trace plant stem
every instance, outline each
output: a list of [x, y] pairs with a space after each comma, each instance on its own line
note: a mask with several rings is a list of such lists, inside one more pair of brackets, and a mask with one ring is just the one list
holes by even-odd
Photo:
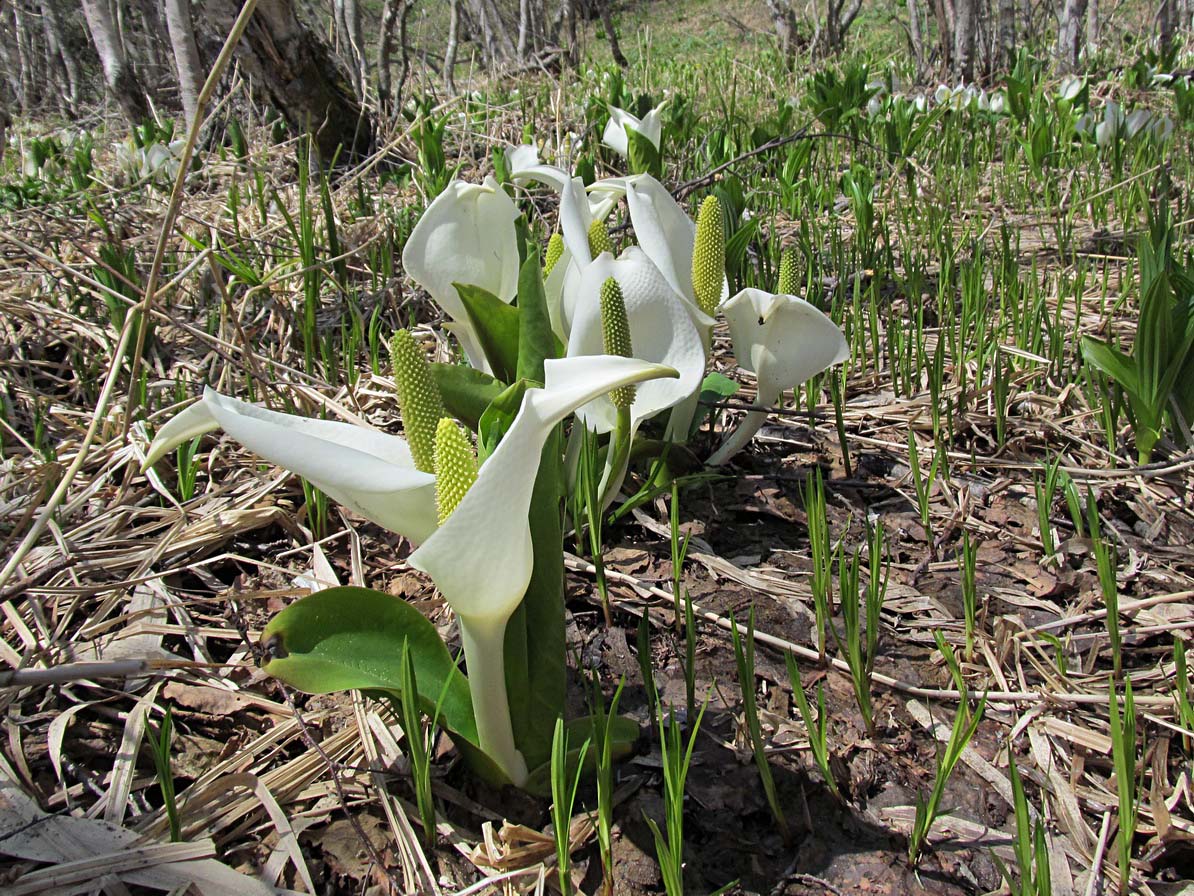
[[523, 786], [529, 773], [524, 758], [515, 745], [510, 716], [505, 677], [504, 650], [506, 619], [460, 616], [459, 620], [472, 702], [481, 750], [498, 765], [516, 786]]

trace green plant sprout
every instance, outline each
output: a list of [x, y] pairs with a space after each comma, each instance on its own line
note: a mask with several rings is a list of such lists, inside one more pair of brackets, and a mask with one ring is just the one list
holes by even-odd
[[961, 580], [961, 591], [964, 615], [965, 635], [965, 658], [968, 663], [973, 661], [974, 642], [977, 625], [977, 596], [976, 573], [977, 546], [972, 542], [968, 531], [964, 532], [961, 550], [958, 557], [958, 563]]
[[755, 660], [754, 611], [752, 606], [749, 616], [744, 640], [732, 615], [730, 619], [732, 640], [743, 704], [743, 712], [755, 762], [769, 807], [784, 840], [788, 842], [791, 838], [791, 832], [779, 800], [766, 752], [766, 746], [760, 724], [755, 692]]
[[822, 664], [826, 661], [827, 635], [832, 613], [832, 565], [833, 553], [828, 525], [824, 481], [819, 467], [815, 467], [805, 480], [804, 503], [806, 513], [812, 565], [811, 588], [814, 606], [817, 644]]
[[176, 799], [175, 783], [172, 762], [173, 719], [171, 707], [167, 706], [164, 712], [161, 725], [155, 730], [151, 727], [150, 749], [158, 785], [169, 824], [171, 842], [182, 842], [180, 815]]
[[840, 799], [841, 794], [829, 763], [830, 756], [828, 744], [829, 718], [826, 707], [823, 686], [818, 682], [817, 689], [817, 711], [814, 717], [808, 699], [804, 692], [801, 676], [795, 658], [790, 651], [785, 654], [790, 685], [809, 739], [810, 750], [826, 784], [832, 794]]
[[[939, 754], [932, 788], [927, 799], [918, 798], [913, 826], [909, 839], [908, 856], [910, 863], [916, 866], [928, 842], [928, 836], [941, 811], [940, 804], [945, 788], [962, 753], [972, 738], [985, 712], [986, 700], [985, 695], [973, 712], [967, 707], [960, 707], [956, 715], [949, 739], [943, 753]], [[963, 704], [967, 701], [966, 691], [962, 691]]]
[[[571, 870], [571, 818], [584, 760], [591, 742], [587, 739], [580, 749], [575, 765], [571, 765], [568, 744], [568, 735], [563, 718], [557, 718], [554, 731], [551, 756], [551, 787], [552, 799], [551, 812], [560, 886], [563, 896], [568, 896], [572, 893]], [[602, 739], [608, 741], [608, 736]]]
[[654, 703], [661, 708], [655, 716], [661, 745], [664, 789], [665, 830], [661, 831], [654, 819], [647, 817], [646, 821], [652, 833], [665, 890], [668, 896], [683, 896], [684, 840], [683, 832], [685, 785], [695, 743], [708, 703], [707, 697], [692, 725], [686, 747], [683, 741], [681, 726], [676, 723], [674, 712], [670, 710], [666, 724], [657, 693]]
[[1119, 622], [1119, 595], [1117, 581], [1117, 557], [1115, 547], [1102, 536], [1100, 520], [1097, 503], [1092, 492], [1088, 490], [1086, 504], [1088, 525], [1101, 589], [1106, 610], [1105, 624], [1111, 648], [1114, 674], [1118, 679], [1122, 672], [1122, 637]]
[[1031, 822], [1029, 808], [1022, 780], [1015, 761], [1014, 750], [1009, 743], [1008, 750], [1009, 770], [1013, 795], [1013, 807], [1016, 823], [1016, 830], [1013, 848], [1017, 871], [1015, 878], [1004, 862], [992, 851], [992, 857], [1013, 896], [1052, 896], [1051, 871], [1044, 817], [1039, 814], [1035, 826]]
[[1130, 679], [1125, 679], [1122, 708], [1117, 693], [1116, 683], [1113, 678], [1109, 684], [1110, 733], [1119, 812], [1116, 842], [1119, 876], [1118, 892], [1123, 896], [1131, 891], [1132, 849], [1139, 818], [1138, 790], [1140, 783], [1137, 779], [1137, 739], [1134, 697]]
[[[1194, 706], [1191, 702], [1190, 695], [1190, 684], [1184, 642], [1179, 636], [1175, 636], [1173, 652], [1175, 670], [1174, 679], [1174, 696], [1179, 724], [1187, 731], [1194, 732]], [[1183, 733], [1182, 738], [1183, 745], [1187, 753], [1191, 752], [1194, 735]]]

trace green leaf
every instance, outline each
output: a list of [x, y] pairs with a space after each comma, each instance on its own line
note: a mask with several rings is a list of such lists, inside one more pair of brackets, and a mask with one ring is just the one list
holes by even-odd
[[[596, 727], [599, 721], [599, 716], [583, 716], [565, 723], [568, 743], [577, 745], [575, 749], [570, 749], [567, 756], [567, 777], [574, 778], [579, 764], [581, 745], [589, 742], [598, 743]], [[612, 759], [618, 759], [630, 754], [641, 732], [637, 721], [624, 716], [610, 716], [608, 728]], [[532, 767], [524, 788], [527, 792], [541, 796], [550, 796], [550, 754], [548, 761], [541, 765]], [[587, 775], [594, 774], [600, 751], [596, 749], [589, 749], [584, 757], [583, 772]]]
[[1081, 341], [1081, 351], [1084, 359], [1090, 364], [1110, 378], [1131, 395], [1139, 398], [1139, 382], [1134, 361], [1118, 349], [1106, 343], [1085, 335]]
[[478, 436], [478, 459], [482, 462], [496, 449], [501, 440], [509, 429], [521, 406], [522, 400], [528, 385], [525, 380], [521, 379], [495, 397], [479, 419], [477, 430]]
[[[555, 720], [565, 715], [566, 680], [566, 634], [564, 604], [563, 521], [562, 496], [565, 492], [561, 427], [557, 427], [544, 446], [529, 513], [532, 542], [535, 546], [531, 580], [519, 611], [525, 628], [528, 685], [523, 716], [516, 716], [513, 698], [511, 706], [516, 741], [530, 769], [549, 761]], [[507, 649], [511, 643], [508, 629]], [[512, 682], [507, 675], [508, 691]]]
[[475, 431], [482, 415], [492, 402], [508, 387], [491, 375], [462, 364], [437, 363], [429, 365], [447, 412]]
[[633, 174], [648, 173], [658, 178], [662, 178], [662, 159], [659, 151], [651, 141], [644, 135], [627, 125], [625, 129], [628, 140], [628, 161]]
[[262, 640], [273, 656], [265, 666], [265, 672], [305, 693], [321, 694], [350, 689], [375, 690], [400, 694], [403, 641], [407, 641], [415, 669], [420, 701], [429, 715], [443, 693], [440, 715], [445, 728], [475, 745], [479, 742], [467, 680], [457, 667], [433, 625], [416, 609], [397, 597], [360, 587], [338, 587], [322, 591], [296, 601], [274, 617], [264, 629]]
[[518, 293], [519, 323], [519, 336], [517, 376], [535, 383], [544, 383], [544, 359], [560, 357], [560, 350], [557, 338], [552, 330], [542, 278], [542, 269], [537, 245], [531, 244], [528, 248], [528, 255], [520, 270]]
[[512, 382], [516, 377], [519, 342], [519, 309], [504, 302], [483, 288], [466, 284], [454, 283], [486, 357], [496, 376], [506, 382]]

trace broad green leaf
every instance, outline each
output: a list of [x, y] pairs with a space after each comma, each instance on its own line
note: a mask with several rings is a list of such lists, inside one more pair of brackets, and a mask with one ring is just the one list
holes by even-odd
[[559, 357], [560, 353], [557, 339], [551, 327], [542, 278], [542, 270], [537, 246], [531, 243], [528, 247], [528, 255], [520, 270], [518, 293], [519, 321], [518, 376], [534, 383], [542, 383], [544, 379], [544, 359]]
[[526, 381], [520, 379], [495, 397], [480, 417], [477, 428], [479, 461], [483, 462], [496, 448], [514, 420], [521, 406], [522, 400], [528, 386]]
[[[566, 639], [565, 635], [562, 495], [564, 491], [561, 430], [558, 426], [545, 444], [529, 512], [529, 519], [534, 549], [532, 576], [525, 598], [516, 617], [521, 616], [525, 627], [528, 683], [525, 706], [519, 708], [522, 715], [515, 715], [514, 698], [510, 701], [516, 741], [531, 769], [549, 760], [555, 720], [565, 714], [566, 668]], [[507, 631], [507, 650], [511, 643], [511, 633]], [[511, 683], [509, 673], [506, 681], [510, 689]]]
[[1139, 383], [1135, 363], [1120, 350], [1108, 344], [1085, 335], [1081, 341], [1081, 351], [1085, 360], [1113, 380], [1132, 396], [1139, 396]]
[[507, 388], [505, 384], [488, 374], [465, 365], [457, 364], [431, 363], [430, 369], [438, 387], [447, 412], [475, 431], [482, 415], [494, 399]]
[[486, 357], [496, 377], [506, 382], [512, 382], [516, 377], [519, 340], [519, 309], [505, 303], [483, 288], [466, 284], [454, 283]]
[[400, 692], [402, 644], [407, 641], [415, 669], [420, 701], [428, 713], [433, 712], [440, 695], [444, 695], [440, 710], [443, 727], [476, 745], [478, 739], [467, 680], [457, 668], [434, 626], [417, 610], [400, 598], [365, 588], [339, 587], [322, 591], [296, 601], [273, 618], [263, 632], [262, 641], [272, 653], [264, 671], [304, 693], [321, 694], [350, 689]]
[[625, 129], [628, 140], [628, 161], [633, 174], [649, 173], [657, 178], [662, 178], [662, 160], [660, 152], [646, 136], [626, 124]]

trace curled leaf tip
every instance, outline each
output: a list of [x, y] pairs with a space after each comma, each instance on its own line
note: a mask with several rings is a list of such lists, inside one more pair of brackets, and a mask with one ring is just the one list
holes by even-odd
[[725, 276], [725, 239], [721, 205], [716, 196], [710, 195], [703, 200], [698, 213], [692, 261], [692, 278], [694, 294], [700, 309], [707, 315], [713, 315], [722, 296], [722, 286]]
[[[623, 357], [633, 357], [633, 348], [623, 292], [616, 279], [611, 276], [603, 282], [600, 292], [600, 306], [602, 321], [603, 346], [605, 354]], [[636, 394], [635, 385], [617, 387], [610, 392], [610, 399], [616, 408], [622, 409], [630, 407]]]
[[478, 470], [475, 452], [462, 428], [451, 418], [444, 417], [439, 420], [436, 428], [434, 444], [434, 454], [437, 473], [436, 480], [436, 497], [439, 523], [441, 527], [451, 515], [477, 478]]
[[545, 255], [545, 276], [550, 275], [556, 264], [562, 256], [564, 248], [564, 244], [562, 234], [557, 231], [551, 235], [548, 242]]
[[438, 424], [444, 412], [441, 395], [432, 375], [426, 358], [410, 330], [403, 329], [395, 332], [390, 342], [390, 354], [400, 411], [409, 446], [417, 469], [427, 473], [435, 473], [435, 443]]

